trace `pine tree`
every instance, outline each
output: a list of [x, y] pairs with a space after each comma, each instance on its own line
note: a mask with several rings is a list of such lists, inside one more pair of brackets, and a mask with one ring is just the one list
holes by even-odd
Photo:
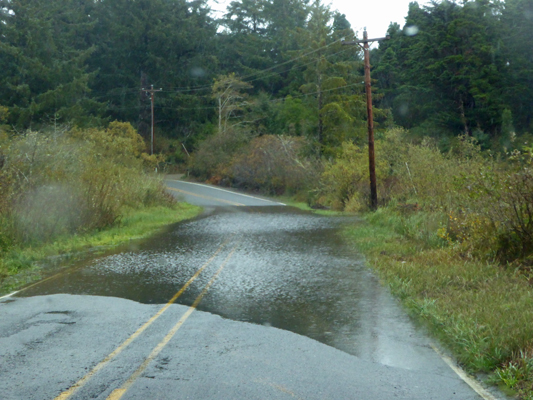
[[214, 55], [216, 26], [209, 16], [209, 10], [205, 1], [165, 0], [114, 0], [95, 3], [94, 17], [98, 21], [91, 41], [97, 45], [97, 49], [89, 61], [91, 69], [98, 71], [98, 78], [92, 88], [108, 105], [108, 116], [113, 119], [130, 121], [141, 127], [149, 125], [149, 115], [150, 100], [140, 89], [152, 84], [165, 90], [156, 96], [156, 121], [159, 128], [177, 136], [185, 133], [190, 127], [210, 119], [214, 113], [208, 108], [210, 100], [209, 93], [212, 79], [217, 69], [217, 61]]
[[[402, 35], [394, 27], [391, 41], [380, 48], [379, 61], [380, 85], [386, 96], [389, 106], [392, 99], [395, 120], [406, 127], [410, 127], [428, 123], [455, 133], [462, 132], [470, 135], [475, 129], [494, 135], [499, 132], [502, 112], [506, 105], [502, 94], [503, 70], [503, 56], [500, 44], [500, 29], [498, 4], [486, 0], [464, 1], [462, 5], [447, 0], [422, 8], [416, 3], [411, 3]], [[391, 72], [394, 76], [395, 87], [390, 87]], [[393, 68], [391, 62], [397, 62], [398, 68]], [[391, 90], [396, 93], [391, 96]]]
[[316, 140], [318, 149], [320, 154], [331, 155], [342, 142], [348, 139], [354, 139], [363, 131], [364, 121], [364, 102], [362, 92], [362, 78], [358, 69], [360, 57], [354, 54], [355, 48], [342, 46], [340, 41], [341, 35], [346, 36], [348, 41], [353, 35], [353, 31], [344, 24], [338, 27], [336, 32], [332, 11], [320, 1], [315, 1], [311, 8], [311, 15], [306, 29], [300, 31], [300, 40], [301, 50], [293, 54], [300, 54], [300, 65], [304, 67], [302, 76], [306, 82], [299, 88], [306, 96], [307, 101], [312, 103], [317, 115]]
[[0, 30], [0, 103], [10, 108], [10, 123], [23, 128], [53, 121], [65, 123], [86, 124], [96, 123], [103, 106], [91, 98], [89, 85], [95, 74], [89, 73], [86, 64], [95, 49], [85, 40], [95, 25], [87, 12], [91, 2], [78, 0], [0, 0], [1, 17]]
[[501, 24], [504, 29], [502, 37], [502, 50], [505, 54], [504, 76], [505, 90], [504, 97], [511, 108], [516, 127], [519, 132], [533, 132], [533, 3], [529, 0], [506, 0], [501, 17]]

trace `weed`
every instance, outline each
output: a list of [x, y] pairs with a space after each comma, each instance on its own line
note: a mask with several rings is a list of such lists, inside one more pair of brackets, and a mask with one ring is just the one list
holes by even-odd
[[[428, 240], [426, 235], [414, 234], [418, 219], [399, 215], [396, 207], [391, 206], [365, 216], [366, 221], [345, 229], [346, 237], [356, 245], [367, 257], [368, 262], [378, 273], [381, 279], [389, 285], [393, 294], [401, 299], [408, 311], [422, 320], [455, 354], [463, 366], [471, 372], [499, 372], [509, 383], [515, 376], [518, 383], [513, 383], [526, 399], [526, 393], [531, 394], [533, 376], [519, 355], [531, 346], [533, 335], [533, 293], [526, 279], [493, 263], [463, 257], [457, 247], [436, 241]], [[405, 224], [414, 224], [406, 229]]]

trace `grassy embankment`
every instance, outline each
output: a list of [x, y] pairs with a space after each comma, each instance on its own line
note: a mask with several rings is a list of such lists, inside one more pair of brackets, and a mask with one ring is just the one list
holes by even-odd
[[21, 246], [13, 248], [2, 256], [0, 260], [0, 276], [4, 277], [0, 283], [0, 295], [17, 289], [24, 285], [42, 278], [44, 272], [41, 265], [55, 256], [62, 256], [66, 259], [72, 259], [84, 255], [88, 252], [101, 251], [136, 240], [149, 237], [164, 227], [177, 222], [195, 217], [201, 212], [201, 208], [184, 203], [179, 203], [173, 206], [156, 206], [125, 210], [121, 223], [114, 226], [99, 230], [82, 234], [60, 236], [52, 241], [33, 245]]
[[[360, 224], [346, 228], [344, 233], [348, 241], [366, 256], [368, 265], [376, 271], [384, 284], [390, 287], [392, 293], [400, 299], [410, 314], [423, 322], [453, 353], [461, 365], [470, 373], [489, 373], [489, 383], [497, 384], [509, 394], [518, 394], [521, 399], [533, 400], [533, 290], [524, 275], [494, 263], [472, 259], [444, 244], [437, 234], [428, 234], [432, 229], [424, 230], [422, 225], [432, 218], [422, 211], [403, 216], [393, 205], [365, 215]], [[410, 233], [417, 230], [426, 232], [423, 236], [415, 237]], [[306, 209], [296, 202], [290, 204]]]

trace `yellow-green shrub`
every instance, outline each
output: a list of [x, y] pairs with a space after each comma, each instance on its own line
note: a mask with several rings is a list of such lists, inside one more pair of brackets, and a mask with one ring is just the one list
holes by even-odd
[[[369, 188], [368, 147], [360, 147], [351, 142], [344, 142], [338, 154], [334, 160], [326, 163], [325, 168], [320, 181], [320, 186], [318, 190], [317, 201], [320, 204], [330, 206], [336, 210], [341, 210], [358, 211], [368, 205]], [[385, 159], [381, 157], [376, 157], [376, 174], [379, 185], [378, 190], [382, 192], [390, 175], [389, 171], [389, 167]], [[376, 143], [376, 154], [380, 154], [380, 142]]]
[[144, 143], [130, 124], [114, 122], [107, 129], [65, 130], [50, 132], [29, 132], [12, 138], [2, 150], [3, 162], [0, 171], [0, 184], [2, 185], [0, 219], [3, 231], [0, 235], [0, 245], [5, 248], [15, 242], [44, 241], [63, 234], [106, 227], [119, 221], [124, 206], [137, 207], [171, 202], [161, 183], [146, 175], [145, 166], [151, 168], [150, 163], [158, 160], [143, 156]]

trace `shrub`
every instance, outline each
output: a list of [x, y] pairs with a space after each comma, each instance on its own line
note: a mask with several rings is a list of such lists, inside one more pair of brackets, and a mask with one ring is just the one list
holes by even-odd
[[196, 150], [189, 160], [189, 172], [194, 176], [203, 179], [218, 177], [217, 181], [220, 181], [222, 175], [227, 175], [226, 168], [230, 165], [232, 158], [240, 148], [250, 141], [250, 135], [245, 131], [233, 128], [229, 128], [221, 133], [216, 133], [209, 136], [199, 144]]
[[254, 139], [234, 157], [228, 170], [231, 181], [233, 185], [244, 188], [258, 190], [271, 194], [295, 193], [308, 189], [316, 178], [318, 166], [302, 154], [308, 143], [301, 137], [266, 135]]
[[[369, 184], [368, 151], [367, 147], [360, 147], [350, 142], [344, 142], [336, 158], [332, 161], [326, 163], [324, 171], [321, 178], [317, 194], [317, 203], [322, 205], [329, 206], [336, 210], [359, 211], [365, 208], [369, 198]], [[388, 180], [389, 174], [389, 167], [385, 159], [380, 157], [376, 157], [376, 173], [379, 184], [378, 191], [383, 192], [384, 186]], [[375, 153], [380, 154], [377, 148]]]
[[0, 245], [4, 249], [14, 244], [49, 240], [60, 235], [107, 227], [120, 221], [124, 206], [135, 207], [172, 202], [161, 183], [146, 174], [145, 169], [152, 169], [157, 159], [142, 153], [145, 147], [141, 138], [129, 124], [114, 122], [107, 129], [63, 130], [51, 132], [29, 132], [12, 138], [2, 149], [3, 162], [0, 171], [0, 184], [2, 188], [0, 196], [0, 223], [2, 230], [0, 234]]
[[458, 230], [460, 234], [454, 234], [464, 247], [470, 250], [475, 254], [498, 259], [503, 262], [510, 262], [529, 259], [530, 265], [533, 252], [533, 158], [529, 152], [523, 153], [516, 151], [505, 159], [488, 163], [478, 170], [470, 173], [463, 173], [457, 180], [460, 187], [467, 188], [462, 195], [463, 205], [461, 212], [451, 217], [455, 223], [449, 230], [453, 233]]

